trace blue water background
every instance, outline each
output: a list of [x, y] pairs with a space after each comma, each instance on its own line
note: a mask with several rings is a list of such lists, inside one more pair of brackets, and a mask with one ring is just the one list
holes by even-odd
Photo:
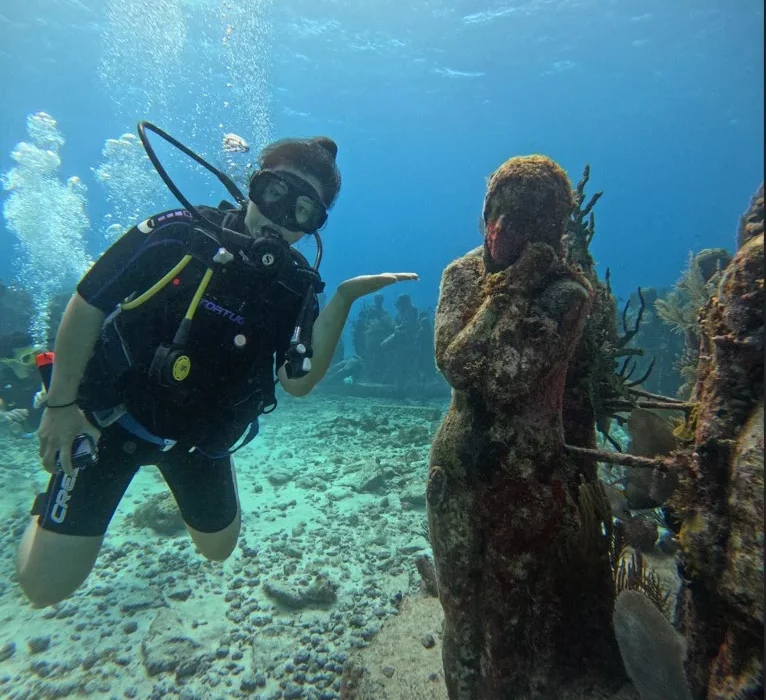
[[[763, 3], [758, 0], [547, 1], [508, 2], [380, 0], [364, 2], [292, 1], [275, 3], [270, 13], [269, 108], [273, 137], [327, 134], [336, 140], [345, 184], [325, 235], [324, 275], [330, 290], [347, 276], [393, 270], [418, 271], [422, 282], [388, 291], [388, 298], [407, 290], [419, 306], [434, 305], [443, 266], [481, 241], [477, 227], [487, 176], [509, 156], [539, 152], [558, 160], [576, 184], [586, 162], [592, 169], [590, 191], [606, 190], [597, 208], [597, 234], [591, 248], [602, 269], [611, 268], [614, 292], [624, 298], [637, 286], [668, 286], [677, 277], [690, 251], [712, 246], [734, 247], [737, 220], [763, 175]], [[212, 2], [187, 2], [187, 39], [181, 68], [163, 107], [143, 112], [140, 99], [118, 108], [97, 73], [106, 18], [101, 0], [0, 1], [0, 71], [3, 100], [0, 109], [0, 172], [11, 167], [10, 151], [25, 135], [25, 116], [41, 110], [53, 115], [66, 138], [61, 176], [79, 175], [88, 185], [88, 211], [93, 227], [88, 243], [93, 255], [103, 249], [102, 220], [110, 208], [90, 169], [99, 164], [104, 141], [134, 129], [139, 118], [150, 118], [207, 157], [217, 155], [223, 130], [252, 138], [244, 107], [228, 111], [221, 104], [229, 98], [225, 61], [216, 55], [223, 32]], [[204, 176], [182, 173], [181, 187], [193, 201], [215, 201], [225, 193]], [[15, 261], [12, 235], [0, 227], [0, 279], [12, 280]], [[211, 75], [209, 97], [199, 94], [202, 74]], [[156, 27], [157, 42], [163, 42], [164, 27]], [[126, 8], [143, 6], [134, 0]]]

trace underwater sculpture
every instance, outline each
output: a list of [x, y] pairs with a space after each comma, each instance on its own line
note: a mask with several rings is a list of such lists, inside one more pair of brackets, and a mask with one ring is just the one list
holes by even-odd
[[764, 599], [764, 397], [764, 201], [762, 184], [740, 224], [737, 253], [721, 273], [712, 293], [698, 313], [694, 331], [700, 343], [691, 403], [683, 430], [675, 431], [688, 444], [657, 463], [677, 474], [680, 486], [670, 501], [680, 521], [679, 590], [673, 624], [652, 611], [647, 599], [630, 591], [619, 594], [615, 607], [614, 623], [625, 666], [643, 700], [749, 700], [763, 697]]
[[739, 249], [721, 275], [716, 292], [701, 311], [699, 323], [700, 349], [694, 393], [693, 445], [675, 458], [678, 470], [685, 475], [675, 502], [681, 519], [682, 583], [675, 626], [685, 636], [688, 650], [686, 673], [694, 698], [763, 698], [764, 598], [764, 402], [764, 202], [762, 185], [741, 223], [738, 239]]
[[[432, 446], [427, 494], [429, 524], [441, 602], [445, 615], [443, 653], [445, 677], [451, 700], [547, 699], [557, 697], [580, 681], [592, 689], [623, 680], [611, 619], [614, 594], [608, 552], [599, 520], [586, 518], [581, 502], [582, 486], [595, 481], [594, 465], [565, 452], [562, 411], [567, 373], [595, 295], [592, 283], [564, 258], [563, 239], [574, 203], [571, 185], [562, 169], [545, 156], [512, 157], [491, 176], [484, 204], [485, 244], [450, 264], [443, 273], [435, 323], [436, 363], [453, 389], [451, 404]], [[575, 444], [593, 444], [595, 432], [592, 412], [582, 440]]]
[[444, 396], [448, 394], [448, 388], [436, 370], [433, 358], [433, 311], [416, 308], [409, 294], [401, 294], [394, 301], [396, 313], [393, 318], [384, 307], [384, 295], [376, 295], [372, 304], [364, 304], [352, 326], [353, 355], [347, 357], [339, 356], [328, 371], [324, 387], [334, 384], [358, 396]]

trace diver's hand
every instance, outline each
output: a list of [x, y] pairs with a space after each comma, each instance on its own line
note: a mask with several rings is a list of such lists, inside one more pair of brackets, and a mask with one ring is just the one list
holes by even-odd
[[38, 432], [40, 445], [39, 452], [44, 469], [52, 474], [56, 472], [56, 453], [60, 452], [60, 460], [63, 471], [68, 475], [72, 475], [71, 453], [74, 440], [79, 434], [88, 434], [97, 445], [100, 435], [100, 431], [88, 421], [83, 412], [75, 404], [67, 407], [57, 408], [47, 408], [43, 414]]
[[417, 273], [383, 273], [374, 275], [364, 275], [352, 278], [345, 281], [340, 284], [336, 293], [349, 303], [353, 303], [356, 299], [377, 291], [385, 287], [401, 281], [419, 280]]
[[47, 392], [43, 386], [35, 395], [33, 399], [33, 408], [36, 409], [44, 407], [47, 402]]

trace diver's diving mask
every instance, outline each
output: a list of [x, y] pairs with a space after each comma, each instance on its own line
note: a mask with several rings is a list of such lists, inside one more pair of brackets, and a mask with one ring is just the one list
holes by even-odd
[[254, 173], [250, 181], [249, 198], [267, 218], [275, 224], [294, 232], [313, 233], [320, 229], [327, 220], [327, 209], [320, 199], [316, 190], [301, 178], [289, 172], [262, 170]]

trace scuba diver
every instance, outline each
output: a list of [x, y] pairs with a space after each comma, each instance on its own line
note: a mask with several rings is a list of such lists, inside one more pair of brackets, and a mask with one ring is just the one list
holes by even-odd
[[38, 427], [42, 414], [42, 408], [37, 398], [41, 388], [40, 378], [35, 363], [35, 358], [41, 348], [35, 346], [30, 335], [25, 332], [10, 332], [0, 334], [0, 435], [4, 426], [16, 438], [32, 438]]
[[[233, 552], [240, 532], [240, 508], [232, 453], [256, 436], [259, 416], [276, 408], [275, 383], [294, 396], [306, 396], [326, 373], [353, 301], [399, 281], [418, 279], [414, 273], [389, 273], [354, 277], [343, 282], [319, 313], [317, 297], [324, 287], [317, 272], [322, 250], [318, 233], [338, 195], [342, 178], [336, 163], [337, 145], [327, 137], [275, 141], [261, 152], [245, 198], [231, 180], [155, 126], [142, 121], [138, 130], [153, 165], [184, 208], [152, 216], [129, 230], [100, 257], [82, 279], [61, 320], [53, 352], [38, 356], [38, 365], [52, 370], [39, 436], [42, 465], [52, 474], [46, 493], [37, 496], [17, 556], [17, 572], [22, 589], [35, 607], [49, 606], [68, 597], [86, 580], [95, 562], [110, 520], [139, 466], [156, 464], [171, 490], [193, 542], [208, 560], [223, 561]], [[194, 207], [185, 200], [160, 165], [145, 135], [148, 128], [216, 174], [240, 206], [223, 202], [217, 207]], [[313, 266], [291, 246], [308, 234], [316, 237], [318, 254]], [[82, 444], [94, 448], [95, 463], [72, 464]]]

